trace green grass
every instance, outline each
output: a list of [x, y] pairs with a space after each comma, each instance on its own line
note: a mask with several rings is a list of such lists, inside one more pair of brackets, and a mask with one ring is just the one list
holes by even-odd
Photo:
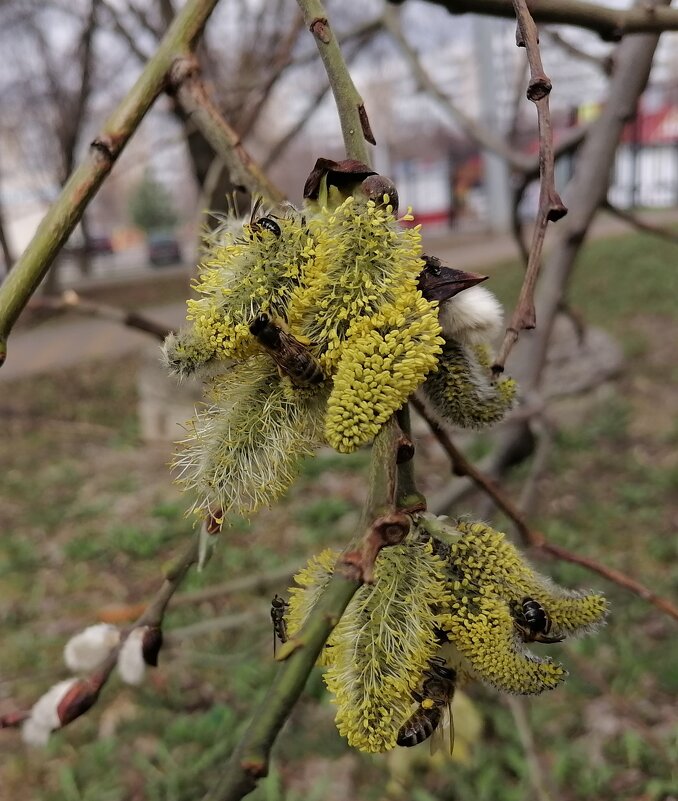
[[[193, 524], [183, 515], [187, 504], [167, 478], [168, 453], [144, 449], [138, 439], [135, 404], [135, 365], [127, 361], [13, 383], [5, 401], [17, 412], [4, 423], [3, 480], [0, 484], [0, 636], [3, 640], [0, 697], [24, 706], [65, 674], [60, 653], [69, 634], [95, 621], [101, 608], [147, 600], [161, 581], [162, 570], [184, 545]], [[678, 371], [671, 366], [678, 330], [676, 246], [634, 235], [587, 246], [572, 284], [572, 305], [623, 340], [628, 363], [615, 394], [586, 416], [583, 425], [558, 432], [548, 473], [541, 482], [535, 522], [552, 540], [627, 572], [662, 594], [676, 598], [678, 464], [675, 457]], [[141, 688], [126, 688], [114, 677], [94, 709], [52, 740], [44, 755], [25, 751], [15, 731], [0, 731], [0, 781], [4, 794], [18, 801], [193, 801], [210, 787], [275, 671], [266, 598], [285, 589], [282, 584], [262, 592], [169, 609], [167, 629], [260, 608], [263, 613], [244, 631], [205, 634], [161, 653], [161, 666]], [[566, 687], [526, 703], [539, 757], [556, 801], [663, 801], [675, 794], [678, 734], [673, 702], [678, 688], [678, 645], [674, 624], [642, 600], [571, 564], [548, 562], [539, 567], [565, 586], [603, 588], [613, 604], [609, 623], [597, 636], [551, 649], [572, 671]], [[315, 673], [276, 747], [271, 774], [251, 796], [256, 801], [340, 798], [475, 801], [522, 801], [535, 795], [513, 714], [494, 693], [479, 687], [469, 689], [484, 731], [461, 763], [400, 750], [393, 758], [353, 755], [338, 734], [319, 673]], [[238, 519], [222, 537], [203, 573], [191, 572], [182, 590], [189, 591], [306, 558], [326, 546], [342, 546], [354, 529], [364, 493], [367, 451], [345, 456], [325, 451], [304, 463], [299, 481], [283, 503], [249, 521]], [[493, 268], [489, 285], [511, 305], [522, 274], [515, 264]], [[422, 483], [439, 487], [449, 469], [433, 452], [434, 462], [417, 461]], [[466, 719], [457, 714], [457, 757], [462, 755]], [[489, 438], [485, 434], [470, 447], [476, 459], [487, 453]], [[514, 477], [508, 487], [516, 496], [520, 485]]]

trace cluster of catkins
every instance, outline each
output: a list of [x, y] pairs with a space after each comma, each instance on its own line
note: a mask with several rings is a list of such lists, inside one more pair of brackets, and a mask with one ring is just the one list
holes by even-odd
[[[197, 492], [196, 510], [220, 517], [229, 513], [249, 514], [278, 497], [292, 483], [301, 460], [325, 443], [344, 454], [372, 441], [383, 425], [418, 389], [432, 414], [457, 426], [479, 428], [500, 420], [513, 403], [516, 387], [511, 379], [491, 379], [490, 347], [501, 326], [501, 309], [494, 296], [477, 285], [483, 278], [444, 267], [437, 259], [422, 254], [419, 230], [400, 225], [395, 197], [368, 168], [355, 162], [332, 163], [320, 160], [306, 187], [307, 204], [302, 212], [290, 207], [242, 222], [228, 221], [209, 236], [195, 289], [198, 299], [188, 301], [188, 325], [165, 343], [166, 365], [180, 377], [198, 373], [205, 380], [207, 403], [192, 422], [177, 458], [180, 482]], [[532, 694], [556, 687], [567, 675], [560, 663], [533, 655], [526, 647], [531, 641], [552, 642], [593, 629], [605, 616], [606, 604], [602, 596], [564, 591], [536, 573], [503, 535], [482, 524], [445, 521], [420, 513], [403, 543], [382, 550], [375, 565], [375, 583], [360, 587], [332, 634], [321, 658], [327, 685], [337, 703], [337, 726], [353, 747], [377, 753], [421, 738], [405, 730], [418, 702], [425, 730], [434, 726], [432, 686], [477, 678], [509, 693]], [[329, 550], [312, 559], [296, 578], [284, 622], [291, 637], [300, 629], [332, 575], [340, 553]], [[442, 693], [449, 702], [453, 687]]]
[[[422, 291], [422, 272], [440, 272], [435, 259], [424, 262], [418, 228], [402, 228], [388, 194], [366, 193], [360, 179], [372, 172], [366, 171], [338, 189], [323, 172], [302, 213], [289, 206], [242, 224], [231, 220], [209, 235], [195, 288], [198, 298], [188, 301], [187, 326], [165, 342], [165, 361], [171, 371], [183, 377], [198, 372], [204, 380], [207, 403], [192, 421], [176, 460], [180, 482], [197, 492], [196, 510], [220, 516], [230, 513], [247, 515], [278, 498], [294, 480], [301, 460], [326, 443], [344, 454], [372, 441], [382, 426], [421, 384], [436, 414], [458, 425], [478, 427], [500, 419], [513, 401], [516, 386], [510, 379], [490, 380], [488, 343], [496, 327], [478, 323], [472, 310], [453, 317], [450, 336], [445, 332], [437, 298], [446, 294]], [[454, 334], [461, 315], [464, 333]], [[484, 302], [499, 308], [488, 292]]]
[[[421, 695], [422, 683], [435, 660], [443, 662], [454, 679], [453, 688], [474, 678], [511, 694], [537, 694], [557, 687], [568, 675], [562, 665], [548, 657], [537, 656], [527, 648], [530, 641], [553, 642], [595, 630], [606, 616], [607, 604], [602, 595], [564, 590], [535, 571], [504, 535], [481, 523], [455, 522], [420, 514], [404, 543], [382, 550], [377, 560], [374, 584], [360, 586], [330, 637], [321, 657], [325, 681], [337, 707], [336, 724], [351, 746], [367, 752], [382, 752], [413, 743], [400, 740]], [[292, 637], [301, 628], [331, 576], [341, 553], [328, 549], [312, 559], [295, 578], [286, 614], [287, 632]], [[536, 625], [529, 615], [536, 611]]]

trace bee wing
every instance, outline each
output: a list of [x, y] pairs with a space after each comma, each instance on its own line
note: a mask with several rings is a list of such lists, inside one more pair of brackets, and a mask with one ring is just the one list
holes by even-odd
[[446, 752], [447, 757], [453, 754], [455, 737], [454, 722], [452, 712], [451, 701], [444, 708], [442, 717], [439, 725], [433, 733], [430, 739], [430, 752], [432, 756], [440, 751]]
[[250, 218], [250, 225], [256, 218], [256, 216], [263, 201], [263, 196], [259, 195], [253, 201]]

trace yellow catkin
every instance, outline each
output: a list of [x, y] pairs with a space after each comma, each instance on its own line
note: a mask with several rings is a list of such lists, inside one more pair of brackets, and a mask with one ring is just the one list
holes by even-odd
[[607, 611], [607, 603], [601, 595], [565, 590], [535, 571], [516, 547], [501, 533], [484, 524], [459, 521], [455, 528], [456, 536], [445, 548], [449, 592], [452, 600], [441, 611], [441, 625], [476, 677], [508, 693], [535, 694], [557, 686], [566, 676], [565, 668], [549, 659], [536, 656], [528, 650], [516, 626], [511, 609], [529, 597], [541, 603], [552, 624], [551, 635], [560, 636], [586, 633], [601, 624]]
[[487, 347], [483, 345], [471, 347], [450, 340], [445, 343], [438, 361], [438, 369], [428, 377], [423, 386], [423, 391], [433, 411], [442, 420], [464, 428], [482, 428], [501, 420], [514, 403], [517, 389], [515, 381], [509, 378], [492, 379]]
[[[412, 693], [438, 647], [434, 629], [436, 618], [435, 610], [446, 598], [443, 576], [443, 564], [427, 544], [409, 541], [400, 545], [384, 549], [376, 560], [374, 585], [364, 585], [358, 590], [329, 639], [321, 662], [326, 667], [325, 680], [337, 707], [336, 723], [339, 730], [352, 746], [366, 752], [381, 752], [394, 748], [398, 731], [409, 715], [412, 707]], [[294, 579], [299, 586], [290, 590], [290, 605], [287, 616], [290, 631], [294, 633], [304, 622], [329, 578], [338, 554], [334, 551], [326, 551], [311, 561]]]

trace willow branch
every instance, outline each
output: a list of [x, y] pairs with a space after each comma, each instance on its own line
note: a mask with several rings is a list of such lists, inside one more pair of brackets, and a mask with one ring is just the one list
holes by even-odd
[[87, 205], [111, 170], [119, 155], [152, 104], [165, 87], [168, 73], [174, 61], [194, 45], [217, 0], [189, 0], [180, 11], [135, 84], [105, 123], [100, 133], [91, 144], [87, 157], [75, 170], [42, 221], [32, 240], [0, 288], [0, 365], [5, 360], [7, 338], [17, 318], [44, 277], [58, 252], [81, 217]]
[[398, 9], [387, 9], [384, 15], [383, 24], [400, 51], [420, 89], [434, 98], [442, 110], [474, 141], [503, 158], [515, 171], [522, 172], [531, 168], [535, 162], [532, 157], [508, 146], [503, 138], [496, 136], [459, 109], [439, 87], [422, 64], [418, 55], [408, 42], [402, 30]]
[[586, 51], [571, 42], [562, 36], [558, 31], [545, 29], [543, 32], [553, 43], [568, 55], [591, 64], [601, 71], [606, 75], [610, 75], [613, 67], [613, 59], [609, 56], [597, 56]]
[[135, 311], [94, 302], [83, 298], [73, 290], [67, 290], [57, 297], [41, 297], [33, 300], [28, 306], [28, 310], [39, 312], [45, 310], [57, 313], [67, 311], [73, 311], [83, 315], [95, 317], [111, 321], [140, 331], [149, 334], [162, 342], [173, 329], [161, 323], [155, 321]]
[[205, 797], [205, 801], [235, 801], [245, 796], [255, 788], [259, 779], [267, 775], [271, 750], [277, 736], [298, 699], [328, 637], [362, 582], [364, 569], [356, 570], [354, 557], [380, 528], [380, 520], [394, 508], [395, 503], [398, 444], [401, 436], [401, 430], [393, 418], [379, 432], [372, 447], [368, 493], [362, 519], [369, 521], [365, 536], [351, 544], [300, 632], [287, 645], [280, 655], [284, 661], [266, 695], [253, 715], [252, 720], [241, 741], [234, 751], [220, 780]]
[[[125, 641], [133, 630], [140, 627], [148, 627], [160, 631], [169, 602], [182, 583], [190, 568], [198, 562], [200, 534], [196, 533], [189, 546], [175, 561], [166, 572], [164, 580], [153, 598], [132, 626], [122, 634], [118, 643], [110, 652], [102, 664], [87, 676], [80, 679], [73, 689], [73, 696], [69, 704], [70, 713], [67, 720], [62, 720], [62, 727], [76, 719], [86, 712], [97, 702], [100, 693], [112, 674]], [[17, 727], [31, 714], [27, 711], [11, 713], [7, 716], [0, 717], [0, 728]]]
[[552, 86], [543, 69], [536, 26], [527, 6], [526, 0], [513, 0], [518, 23], [517, 44], [525, 47], [530, 70], [530, 79], [526, 95], [536, 106], [538, 119], [540, 180], [539, 206], [531, 243], [525, 276], [514, 312], [493, 367], [495, 373], [502, 373], [507, 358], [521, 331], [534, 328], [536, 324], [534, 293], [542, 262], [542, 253], [546, 230], [549, 221], [557, 221], [566, 214], [567, 210], [555, 188], [553, 136], [549, 105], [549, 96]]
[[276, 203], [284, 200], [284, 195], [267, 177], [246, 150], [239, 135], [225, 120], [210, 96], [200, 76], [200, 67], [195, 57], [188, 55], [174, 62], [170, 74], [170, 85], [180, 106], [227, 166], [232, 182], [237, 186], [242, 187], [251, 194], [261, 195], [269, 201]]
[[370, 160], [365, 141], [376, 144], [364, 106], [363, 100], [358, 92], [348, 71], [336, 38], [330, 26], [326, 12], [320, 0], [298, 0], [306, 25], [313, 35], [326, 71], [338, 111], [347, 157], [369, 164]]
[[549, 542], [541, 531], [531, 528], [520, 509], [497, 483], [478, 469], [454, 444], [445, 430], [433, 419], [420, 401], [413, 399], [413, 404], [419, 413], [428, 423], [434, 435], [447, 454], [457, 475], [466, 475], [486, 494], [493, 500], [496, 505], [514, 524], [524, 544], [539, 552], [560, 560], [576, 564], [602, 576], [606, 579], [635, 594], [652, 604], [663, 612], [678, 620], [678, 607], [627, 575], [613, 568], [603, 565], [595, 560], [572, 552], [556, 544]]
[[[532, 15], [537, 22], [571, 25], [591, 30], [599, 34], [603, 40], [617, 41], [625, 35], [633, 33], [659, 33], [663, 31], [678, 30], [678, 10], [667, 8], [656, 8], [646, 4], [640, 4], [626, 10], [606, 7], [579, 0], [549, 0], [549, 2], [530, 3]], [[445, 7], [451, 14], [461, 14], [470, 13], [511, 18], [514, 12], [512, 0], [430, 0], [436, 4]]]
[[631, 211], [622, 209], [613, 204], [608, 199], [603, 203], [602, 208], [637, 230], [664, 239], [673, 243], [678, 243], [678, 233], [668, 228], [650, 223], [642, 219]]

